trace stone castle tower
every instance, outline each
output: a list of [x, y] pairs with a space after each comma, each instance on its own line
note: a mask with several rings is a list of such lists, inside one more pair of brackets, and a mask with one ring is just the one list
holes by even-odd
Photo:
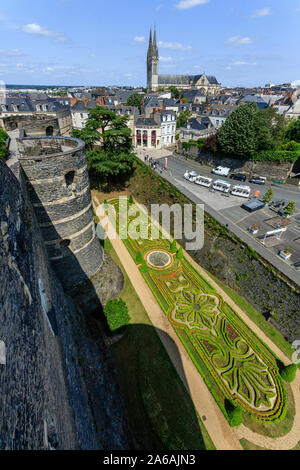
[[54, 268], [64, 287], [71, 288], [90, 278], [100, 269], [103, 261], [103, 253], [98, 239], [95, 232], [95, 227], [84, 142], [75, 138], [54, 136], [56, 137], [28, 137], [18, 140], [19, 154], [19, 162], [24, 174], [29, 197], [33, 205], [48, 253]]
[[152, 91], [158, 89], [158, 69], [159, 59], [157, 42], [156, 33], [156, 29], [155, 27], [154, 32], [153, 42], [152, 39], [152, 32], [150, 29], [150, 34], [148, 51], [147, 56], [147, 87], [148, 91]]

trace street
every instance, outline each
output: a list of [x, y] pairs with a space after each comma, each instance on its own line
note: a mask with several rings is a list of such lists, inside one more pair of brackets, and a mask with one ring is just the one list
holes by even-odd
[[[157, 172], [176, 187], [187, 197], [195, 203], [204, 204], [206, 212], [212, 216], [261, 255], [265, 259], [294, 282], [300, 285], [300, 272], [293, 265], [300, 261], [300, 188], [289, 185], [272, 185], [268, 183], [263, 186], [235, 181], [229, 178], [221, 177], [211, 174], [211, 168], [203, 166], [198, 163], [176, 155], [168, 154], [168, 171]], [[263, 245], [265, 234], [277, 228], [278, 214], [268, 207], [251, 214], [240, 207], [247, 199], [234, 196], [225, 197], [219, 192], [210, 192], [208, 188], [197, 185], [184, 179], [183, 175], [188, 170], [195, 170], [197, 174], [208, 175], [214, 180], [221, 179], [227, 181], [233, 185], [238, 184], [248, 185], [254, 192], [259, 191], [261, 199], [271, 186], [274, 193], [273, 201], [284, 200], [286, 204], [291, 200], [295, 201], [296, 205], [295, 213], [289, 221], [288, 230], [282, 234], [268, 238]], [[165, 165], [166, 150], [161, 157], [162, 151], [153, 151], [149, 154], [160, 163], [160, 167]], [[290, 259], [286, 261], [279, 257], [279, 251], [288, 249], [292, 252]], [[248, 228], [256, 223], [259, 227], [259, 233], [253, 236], [249, 233]], [[144, 161], [143, 153], [138, 153], [139, 158]]]

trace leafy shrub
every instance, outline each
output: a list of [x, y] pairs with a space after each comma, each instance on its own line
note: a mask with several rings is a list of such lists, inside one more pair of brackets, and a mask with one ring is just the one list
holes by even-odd
[[292, 163], [296, 161], [300, 156], [300, 151], [298, 150], [293, 151], [283, 150], [269, 150], [267, 151], [262, 151], [252, 156], [250, 160], [255, 161], [260, 161], [281, 162], [290, 162]]
[[133, 204], [134, 201], [133, 200], [132, 194], [131, 196], [130, 194], [129, 200], [129, 204]]
[[287, 382], [291, 382], [295, 379], [297, 368], [298, 367], [294, 364], [290, 364], [290, 365], [283, 367], [281, 371], [280, 372], [281, 377]]
[[9, 137], [7, 133], [1, 128], [0, 129], [0, 158], [1, 158], [5, 159], [8, 155], [8, 151], [6, 147], [6, 141]]
[[104, 314], [105, 314], [110, 331], [113, 332], [129, 324], [130, 322], [130, 318], [128, 314], [128, 309], [126, 303], [121, 299], [112, 299], [107, 302], [104, 308]]
[[241, 423], [242, 425], [242, 410], [240, 407], [236, 407], [236, 406], [229, 402], [227, 402], [227, 406], [226, 404], [228, 419], [229, 423], [231, 427], [235, 427], [240, 425]]
[[287, 215], [293, 215], [295, 211], [295, 202], [293, 201], [289, 201], [288, 205], [284, 208], [284, 213]]

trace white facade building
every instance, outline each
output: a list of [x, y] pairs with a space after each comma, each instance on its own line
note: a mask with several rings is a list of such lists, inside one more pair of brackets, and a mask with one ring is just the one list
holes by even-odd
[[175, 143], [176, 129], [176, 113], [173, 111], [169, 110], [165, 110], [161, 112], [161, 147], [165, 147], [171, 145]]

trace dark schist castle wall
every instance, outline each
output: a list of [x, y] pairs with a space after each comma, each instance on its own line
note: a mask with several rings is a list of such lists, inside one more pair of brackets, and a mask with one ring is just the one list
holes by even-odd
[[27, 181], [23, 179], [23, 170], [17, 166], [13, 169], [18, 179], [0, 159], [0, 375], [0, 449], [123, 449], [132, 448], [122, 403], [109, 352], [105, 347], [102, 338], [92, 338], [87, 326], [85, 316], [76, 309], [71, 299], [67, 296], [52, 269], [35, 214], [26, 192]]
[[[21, 156], [19, 160], [27, 182], [27, 191], [36, 213], [48, 251], [49, 256], [64, 286], [70, 288], [95, 274], [101, 266], [103, 261], [103, 254], [96, 236], [84, 143], [76, 139], [59, 137], [45, 138], [28, 138], [17, 140]], [[75, 269], [79, 263], [81, 269]]]

